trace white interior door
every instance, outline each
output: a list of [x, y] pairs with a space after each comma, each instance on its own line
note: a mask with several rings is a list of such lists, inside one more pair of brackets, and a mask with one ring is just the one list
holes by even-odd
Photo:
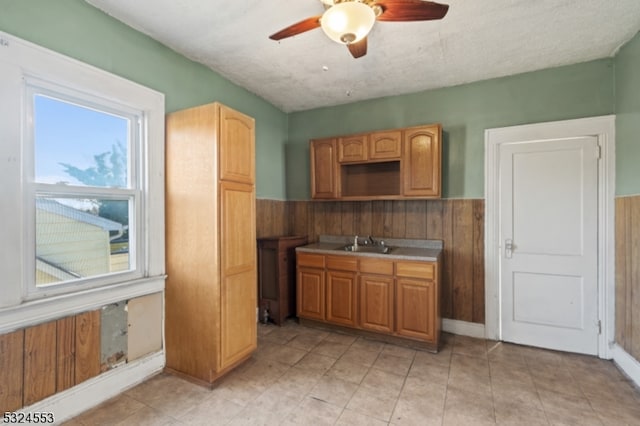
[[584, 137], [522, 141], [501, 144], [499, 151], [499, 171], [500, 297], [502, 339], [507, 341], [565, 351], [598, 355], [598, 165], [599, 151], [597, 135]]

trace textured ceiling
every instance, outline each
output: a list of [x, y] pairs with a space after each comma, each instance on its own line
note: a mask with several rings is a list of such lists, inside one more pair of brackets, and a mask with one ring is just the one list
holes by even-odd
[[86, 0], [87, 2], [193, 60], [202, 63], [228, 79], [265, 99], [285, 112], [297, 111], [443, 87], [611, 56], [640, 30], [640, 0], [439, 0], [451, 6], [447, 15], [442, 21], [408, 22], [377, 22], [369, 36], [367, 56], [353, 60], [346, 47], [329, 40], [319, 28], [276, 43], [268, 38], [272, 33], [310, 16], [320, 15], [324, 9], [320, 0]]

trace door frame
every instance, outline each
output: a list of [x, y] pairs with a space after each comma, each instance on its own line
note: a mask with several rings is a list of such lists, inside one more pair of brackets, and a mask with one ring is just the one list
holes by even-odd
[[597, 275], [598, 297], [598, 318], [601, 323], [601, 332], [598, 338], [598, 354], [600, 358], [610, 359], [615, 338], [615, 221], [615, 115], [604, 116], [495, 128], [485, 130], [485, 280], [485, 337], [494, 340], [502, 340], [501, 320], [501, 293], [500, 270], [501, 252], [499, 208], [500, 204], [499, 181], [499, 158], [501, 145], [519, 140], [529, 141], [580, 136], [596, 136], [601, 149], [601, 158], [598, 164], [598, 271]]

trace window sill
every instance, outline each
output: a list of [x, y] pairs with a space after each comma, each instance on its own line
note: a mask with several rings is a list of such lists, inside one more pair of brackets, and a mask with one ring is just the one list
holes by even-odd
[[0, 334], [6, 333], [40, 323], [91, 310], [113, 303], [145, 295], [164, 291], [166, 275], [144, 278], [58, 296], [44, 299], [31, 301], [15, 306], [0, 309]]

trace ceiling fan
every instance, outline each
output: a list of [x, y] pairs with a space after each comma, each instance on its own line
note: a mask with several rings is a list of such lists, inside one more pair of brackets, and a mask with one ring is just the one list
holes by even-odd
[[354, 58], [363, 57], [367, 52], [367, 36], [376, 20], [397, 22], [433, 20], [443, 19], [450, 6], [429, 1], [417, 0], [319, 0], [324, 4], [325, 12], [321, 15], [310, 17], [285, 28], [273, 34], [269, 38], [277, 41], [289, 37], [320, 27], [330, 39], [346, 46]]

